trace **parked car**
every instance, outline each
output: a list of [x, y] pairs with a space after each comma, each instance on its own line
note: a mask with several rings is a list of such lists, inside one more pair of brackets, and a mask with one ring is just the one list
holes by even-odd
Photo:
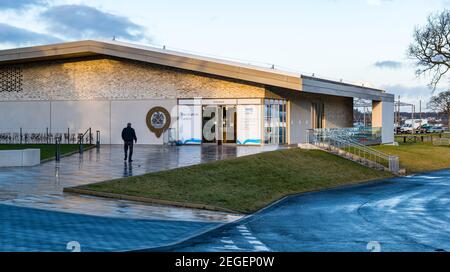
[[445, 128], [441, 126], [434, 126], [429, 129], [429, 133], [441, 133], [445, 132]]
[[430, 133], [430, 129], [434, 126], [428, 125], [430, 124], [427, 124], [420, 126], [417, 130], [416, 132], [419, 133]]
[[412, 131], [413, 129], [411, 124], [404, 124], [404, 125], [400, 127], [400, 133], [412, 133]]

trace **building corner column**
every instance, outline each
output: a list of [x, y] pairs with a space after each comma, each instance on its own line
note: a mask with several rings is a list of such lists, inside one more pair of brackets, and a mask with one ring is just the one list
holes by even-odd
[[383, 144], [394, 143], [394, 102], [384, 101], [380, 101], [372, 100], [372, 128], [381, 128], [381, 138]]

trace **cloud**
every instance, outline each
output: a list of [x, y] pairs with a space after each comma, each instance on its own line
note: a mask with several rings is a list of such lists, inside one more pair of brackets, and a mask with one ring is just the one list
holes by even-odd
[[42, 5], [46, 4], [46, 1], [42, 0], [1, 0], [0, 3], [0, 9], [21, 9], [28, 6], [37, 5]]
[[4, 23], [0, 23], [0, 44], [23, 45], [30, 45], [52, 43], [61, 41], [61, 40], [50, 35], [46, 34], [39, 33], [20, 28]]
[[402, 68], [403, 65], [402, 62], [395, 61], [389, 60], [386, 60], [382, 61], [378, 61], [375, 63], [373, 65], [378, 68], [383, 69], [397, 69]]
[[132, 22], [126, 17], [104, 12], [96, 8], [83, 5], [62, 5], [51, 7], [42, 13], [41, 17], [45, 19], [48, 23], [48, 30], [59, 35], [72, 39], [87, 39], [91, 38], [96, 39], [110, 39], [114, 36], [125, 40], [134, 41], [148, 41], [151, 39], [147, 36], [145, 28]]

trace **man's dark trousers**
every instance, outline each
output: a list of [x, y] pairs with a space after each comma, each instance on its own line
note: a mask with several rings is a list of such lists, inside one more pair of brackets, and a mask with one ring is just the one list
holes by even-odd
[[[124, 145], [125, 161], [128, 158], [129, 161], [132, 161], [133, 149], [133, 141], [124, 141]], [[129, 154], [127, 157], [128, 149], [129, 150]]]

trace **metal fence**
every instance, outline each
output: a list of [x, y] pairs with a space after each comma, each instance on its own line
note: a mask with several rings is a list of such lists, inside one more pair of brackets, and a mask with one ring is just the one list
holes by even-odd
[[3, 144], [54, 144], [58, 139], [60, 144], [77, 144], [81, 141], [85, 143], [92, 143], [93, 139], [93, 136], [91, 132], [87, 133], [86, 129], [76, 129], [72, 128], [58, 129], [52, 128], [51, 130], [48, 128], [41, 129], [31, 128], [13, 128], [9, 129], [0, 129], [0, 143]]
[[441, 134], [427, 135], [396, 135], [394, 139], [398, 142], [408, 143], [425, 142], [434, 142], [437, 138], [437, 140], [442, 139], [450, 139], [450, 133], [439, 133]]
[[435, 138], [431, 141], [433, 141], [433, 145], [442, 146], [450, 146], [450, 138]]

